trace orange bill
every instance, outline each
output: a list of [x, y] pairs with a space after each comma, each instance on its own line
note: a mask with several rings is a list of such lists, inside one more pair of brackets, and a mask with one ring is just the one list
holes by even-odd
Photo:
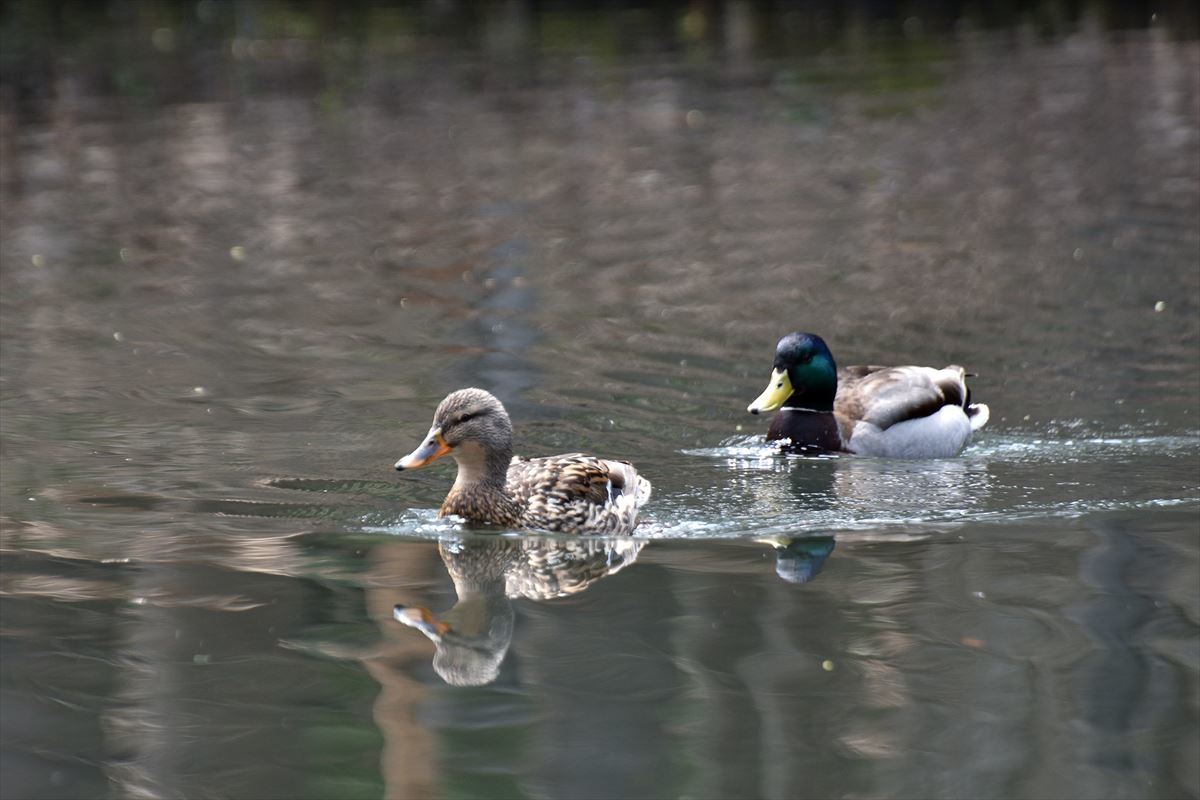
[[394, 618], [402, 623], [420, 630], [432, 639], [437, 640], [450, 631], [449, 624], [435, 618], [433, 614], [426, 608], [417, 606], [408, 607], [400, 605], [396, 605], [393, 612]]
[[446, 443], [439, 428], [432, 428], [422, 444], [395, 464], [395, 468], [399, 471], [424, 467], [439, 458], [451, 452], [452, 448]]

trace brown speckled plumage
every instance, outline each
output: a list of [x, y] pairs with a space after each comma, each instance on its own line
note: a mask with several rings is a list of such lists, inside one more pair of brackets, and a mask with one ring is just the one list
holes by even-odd
[[[432, 448], [440, 436], [459, 467], [459, 475], [440, 509], [440, 516], [457, 515], [471, 522], [567, 533], [626, 534], [636, 526], [638, 509], [649, 499], [651, 486], [630, 464], [577, 453], [530, 459], [511, 456], [511, 423], [500, 401], [481, 389], [465, 389], [450, 394], [437, 408], [426, 448]], [[437, 455], [409, 466], [405, 462], [423, 451], [419, 449], [396, 465], [400, 470], [425, 465]]]
[[616, 573], [635, 560], [644, 543], [630, 539], [566, 539], [534, 536], [517, 539], [488, 537], [474, 537], [464, 541], [444, 540], [439, 543], [439, 552], [455, 585], [478, 585], [490, 580], [503, 578], [506, 597], [543, 601], [578, 593], [605, 576]]
[[542, 601], [579, 593], [597, 581], [633, 563], [644, 543], [627, 538], [592, 538], [470, 536], [439, 541], [439, 551], [455, 587], [458, 600], [447, 612], [436, 614], [422, 607], [397, 606], [393, 612], [396, 620], [419, 629], [435, 643], [434, 670], [448, 683], [458, 686], [485, 685], [495, 680], [511, 642], [514, 626], [513, 597]]

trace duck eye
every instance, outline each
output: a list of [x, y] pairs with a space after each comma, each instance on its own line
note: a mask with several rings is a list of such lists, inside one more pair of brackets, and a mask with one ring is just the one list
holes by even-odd
[[461, 424], [466, 422], [473, 418], [474, 414], [468, 413], [462, 413], [457, 419], [457, 423]]

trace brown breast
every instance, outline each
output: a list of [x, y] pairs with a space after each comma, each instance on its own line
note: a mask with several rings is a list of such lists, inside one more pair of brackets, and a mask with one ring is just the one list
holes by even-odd
[[845, 451], [837, 420], [832, 412], [817, 412], [785, 409], [777, 413], [770, 426], [767, 437], [768, 442], [789, 438], [792, 443], [788, 449], [796, 452], [819, 453]]

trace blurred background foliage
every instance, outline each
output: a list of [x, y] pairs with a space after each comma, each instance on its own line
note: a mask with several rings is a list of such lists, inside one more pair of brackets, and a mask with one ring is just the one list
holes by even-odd
[[[8, 0], [0, 8], [0, 102], [7, 111], [36, 115], [55, 94], [106, 95], [135, 102], [156, 103], [235, 98], [248, 92], [315, 92], [323, 103], [352, 102], [366, 93], [387, 93], [388, 73], [408, 61], [473, 53], [484, 57], [488, 69], [505, 68], [509, 79], [541, 82], [554, 77], [545, 64], [561, 57], [621, 61], [665, 53], [681, 55], [695, 65], [740, 58], [779, 59], [870, 50], [875, 57], [890, 49], [901, 51], [906, 62], [921, 58], [923, 48], [937, 50], [948, 34], [1003, 30], [1022, 36], [1058, 38], [1087, 23], [1112, 32], [1159, 27], [1171, 38], [1195, 38], [1200, 30], [1200, 6], [1188, 0], [1011, 0], [908, 0], [904, 2], [820, 0], [797, 2], [742, 0], [539, 2], [535, 0], [428, 0], [424, 2], [382, 2], [378, 0], [260, 0], [248, 3], [211, 0]], [[876, 74], [878, 92], [893, 90], [896, 76]]]

